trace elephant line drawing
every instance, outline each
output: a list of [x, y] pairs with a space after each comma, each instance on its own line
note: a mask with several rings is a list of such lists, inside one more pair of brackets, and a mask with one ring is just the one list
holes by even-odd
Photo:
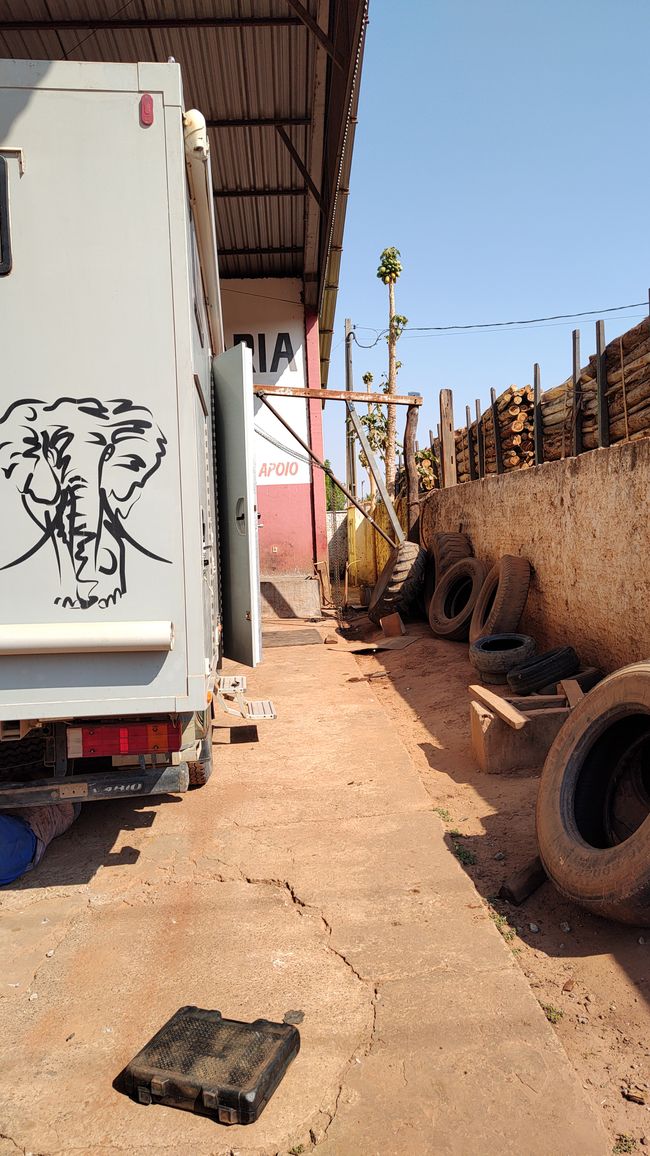
[[150, 477], [157, 471], [166, 452], [167, 441], [149, 409], [122, 398], [103, 402], [95, 398], [62, 397], [49, 404], [32, 398], [15, 401], [0, 419], [0, 473], [17, 488], [26, 514], [40, 530], [40, 539], [22, 555], [0, 568], [5, 570], [25, 562], [50, 542], [57, 560], [60, 590], [53, 603], [66, 608], [106, 608], [117, 603], [127, 590], [126, 561], [127, 545], [158, 562], [172, 564], [131, 537], [124, 524]]

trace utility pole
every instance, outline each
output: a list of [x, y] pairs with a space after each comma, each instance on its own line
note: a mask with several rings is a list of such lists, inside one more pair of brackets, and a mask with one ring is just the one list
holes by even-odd
[[[351, 493], [356, 496], [357, 490], [355, 443], [354, 429], [349, 414], [346, 417], [346, 484]], [[352, 355], [353, 328], [351, 320], [346, 318], [345, 323], [345, 387], [348, 392], [354, 390], [353, 378]]]

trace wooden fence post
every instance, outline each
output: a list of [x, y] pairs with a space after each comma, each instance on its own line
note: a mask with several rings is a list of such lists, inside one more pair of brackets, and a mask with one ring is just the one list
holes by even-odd
[[542, 464], [544, 459], [543, 444], [542, 414], [541, 411], [541, 377], [539, 364], [535, 363], [533, 369], [534, 411], [533, 410], [534, 426], [534, 443], [535, 465]]
[[597, 414], [597, 435], [599, 447], [609, 447], [610, 443], [609, 418], [607, 395], [607, 372], [605, 352], [605, 334], [604, 321], [598, 320], [596, 324], [596, 392]]
[[470, 481], [476, 480], [477, 476], [477, 472], [473, 449], [473, 442], [471, 430], [471, 415], [470, 406], [466, 404], [466, 427], [467, 439], [468, 457], [469, 475]]
[[443, 484], [445, 488], [456, 485], [457, 481], [455, 442], [454, 431], [453, 402], [453, 395], [451, 389], [441, 389], [440, 394], [440, 414], [441, 452], [443, 467]]
[[477, 398], [475, 402], [477, 430], [477, 446], [478, 468], [478, 473], [480, 480], [485, 476], [485, 453], [483, 425], [480, 402]]
[[503, 456], [503, 451], [500, 434], [500, 427], [498, 418], [496, 392], [495, 388], [491, 388], [490, 394], [491, 398], [491, 407], [495, 445], [496, 469], [498, 475], [504, 473]]
[[582, 394], [578, 383], [580, 375], [580, 330], [574, 330], [572, 334], [572, 361], [573, 367], [572, 371], [573, 389], [573, 455], [578, 456], [582, 451], [583, 446], [582, 431]]

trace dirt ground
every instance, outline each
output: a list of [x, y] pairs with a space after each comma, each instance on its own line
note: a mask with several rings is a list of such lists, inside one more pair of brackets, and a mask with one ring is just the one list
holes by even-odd
[[[534, 810], [539, 774], [487, 775], [477, 770], [470, 752], [468, 684], [475, 680], [465, 645], [432, 639], [425, 626], [410, 628], [418, 637], [403, 650], [358, 657], [359, 666], [398, 731], [447, 830], [447, 838], [480, 893], [546, 1013], [611, 1136], [614, 1153], [650, 1149], [650, 930], [609, 923], [587, 914], [559, 895], [548, 881], [519, 908], [496, 899], [501, 883], [535, 854]], [[648, 1102], [640, 1105], [625, 1098], [628, 1089]]]
[[[272, 698], [279, 717], [256, 728], [221, 715], [215, 724], [215, 772], [205, 788], [165, 800], [131, 799], [89, 805], [33, 871], [0, 894], [0, 1155], [101, 1156], [293, 1156], [315, 1150], [321, 1156], [607, 1156], [614, 1146], [539, 1003], [452, 848], [486, 844], [483, 828], [500, 801], [485, 807], [467, 782], [451, 701], [465, 698], [465, 675], [452, 647], [444, 684], [434, 674], [446, 653], [429, 643], [414, 643], [394, 685], [421, 689], [442, 704], [434, 722], [414, 736], [409, 709], [403, 718], [407, 741], [419, 761], [425, 742], [443, 787], [432, 800], [393, 721], [391, 691], [374, 688], [389, 678], [367, 681], [344, 641], [323, 645], [330, 628], [311, 629], [307, 644], [296, 645], [293, 622], [256, 671], [247, 675], [250, 697]], [[113, 1083], [125, 1065], [180, 1005], [216, 1008], [236, 1019], [300, 1020], [301, 1051], [255, 1125], [224, 1127], [201, 1115], [133, 1102]], [[440, 816], [452, 808], [469, 839], [447, 836]], [[472, 808], [482, 820], [468, 823]]]

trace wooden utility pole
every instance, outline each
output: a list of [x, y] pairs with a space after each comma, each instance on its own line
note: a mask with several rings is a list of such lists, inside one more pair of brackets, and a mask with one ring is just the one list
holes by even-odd
[[[355, 439], [354, 430], [349, 415], [346, 411], [346, 483], [352, 494], [356, 495], [357, 491], [356, 459], [355, 452]], [[348, 392], [352, 391], [354, 387], [353, 380], [352, 352], [353, 330], [351, 319], [345, 318], [345, 387]]]

